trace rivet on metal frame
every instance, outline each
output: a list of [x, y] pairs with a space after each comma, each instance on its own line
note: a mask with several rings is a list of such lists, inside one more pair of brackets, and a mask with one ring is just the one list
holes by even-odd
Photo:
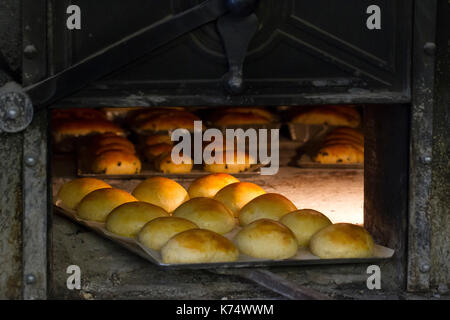
[[420, 267], [420, 272], [423, 273], [428, 273], [430, 270], [430, 265], [428, 264], [422, 264]]
[[32, 156], [26, 156], [25, 159], [25, 164], [30, 167], [32, 167], [36, 165], [36, 158]]
[[424, 50], [427, 55], [431, 56], [435, 54], [436, 50], [436, 44], [432, 42], [427, 42], [424, 46]]
[[36, 276], [33, 274], [29, 274], [25, 276], [25, 280], [26, 284], [34, 284], [36, 281]]
[[24, 49], [24, 57], [30, 60], [34, 59], [37, 55], [37, 50], [35, 46], [33, 45], [27, 45]]
[[432, 160], [431, 156], [425, 156], [422, 158], [422, 162], [425, 164], [429, 164], [433, 161]]

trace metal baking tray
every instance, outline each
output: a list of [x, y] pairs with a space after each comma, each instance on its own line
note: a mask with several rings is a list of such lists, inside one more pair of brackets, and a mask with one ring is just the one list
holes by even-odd
[[[54, 204], [54, 208], [57, 213], [87, 228], [112, 241], [158, 266], [170, 269], [205, 269], [228, 268], [262, 267], [283, 266], [320, 265], [373, 263], [392, 258], [395, 252], [394, 250], [380, 245], [375, 245], [374, 250], [375, 252], [374, 257], [357, 259], [321, 259], [310, 252], [306, 249], [300, 249], [297, 255], [289, 259], [283, 260], [271, 260], [257, 259], [241, 254], [237, 262], [215, 263], [179, 264], [167, 264], [163, 263], [159, 252], [154, 250], [149, 249], [140, 244], [136, 239], [127, 238], [115, 235], [106, 230], [103, 223], [86, 221], [78, 218], [73, 210], [66, 209], [60, 206], [60, 202], [58, 201]], [[232, 241], [234, 235], [241, 229], [237, 226], [233, 231], [224, 236]]]
[[[210, 174], [212, 173], [204, 170], [203, 170], [201, 165], [195, 165], [192, 171], [188, 173], [180, 174], [170, 174], [157, 171], [153, 168], [152, 164], [147, 162], [143, 162], [141, 172], [138, 174], [112, 175], [100, 174], [89, 172], [81, 159], [77, 158], [77, 177], [89, 177], [101, 179], [143, 179], [156, 176], [162, 176], [173, 179], [184, 179], [195, 178]], [[232, 175], [238, 178], [250, 177], [259, 176], [261, 173], [260, 169], [264, 166], [260, 164], [256, 164], [251, 166], [249, 170], [243, 172], [237, 173], [233, 173]]]

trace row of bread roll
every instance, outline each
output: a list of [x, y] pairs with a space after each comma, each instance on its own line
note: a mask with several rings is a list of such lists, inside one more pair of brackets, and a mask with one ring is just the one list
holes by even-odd
[[189, 157], [182, 154], [180, 163], [175, 163], [172, 158], [172, 154], [173, 142], [168, 133], [166, 134], [155, 134], [145, 137], [143, 140], [142, 152], [148, 162], [153, 164], [154, 168], [158, 171], [168, 174], [183, 174], [191, 172], [193, 168], [193, 160]]
[[135, 148], [132, 142], [125, 138], [112, 134], [108, 133], [106, 134], [96, 135], [91, 139], [84, 156], [89, 164], [91, 172], [98, 174], [114, 175], [133, 174], [138, 174], [141, 170], [141, 162], [139, 158], [136, 154]]
[[322, 145], [314, 158], [314, 161], [324, 164], [334, 164], [338, 163], [342, 164], [359, 163], [364, 163], [364, 138], [363, 134], [356, 130], [351, 128], [342, 127], [335, 129], [326, 135]]
[[[105, 227], [110, 233], [129, 238], [137, 238], [144, 246], [156, 250], [161, 250], [162, 259], [166, 263], [196, 263], [227, 262], [236, 261], [239, 255], [239, 251], [231, 241], [219, 234], [210, 230], [202, 229], [195, 223], [181, 216], [185, 215], [194, 221], [203, 214], [212, 221], [218, 218], [206, 210], [200, 213], [192, 208], [197, 206], [201, 207], [205, 205], [202, 200], [215, 200], [207, 198], [197, 198], [191, 203], [186, 202], [187, 206], [178, 206], [189, 198], [187, 193], [182, 186], [170, 179], [155, 177], [147, 180], [137, 186], [133, 193], [136, 197], [122, 190], [114, 188], [99, 180], [90, 178], [83, 178], [71, 181], [63, 185], [59, 191], [57, 197], [62, 207], [76, 210], [76, 214], [80, 219], [105, 223]], [[225, 206], [217, 202], [220, 211], [234, 224], [234, 217]], [[179, 210], [173, 216], [169, 214], [176, 206]], [[199, 219], [200, 225], [206, 223]], [[216, 223], [217, 228], [223, 227]]]
[[[236, 182], [223, 174], [203, 177], [194, 182], [189, 189], [192, 199], [184, 188], [174, 181], [166, 178], [156, 177], [148, 179], [137, 186], [132, 195], [114, 188], [107, 188], [99, 181], [92, 181], [91, 185], [101, 189], [93, 191], [86, 186], [88, 180], [78, 179], [63, 186], [58, 196], [66, 207], [76, 206], [78, 216], [82, 219], [102, 222], [106, 221], [106, 229], [118, 235], [138, 238], [143, 245], [155, 250], [161, 250], [164, 263], [190, 263], [235, 261], [238, 256], [233, 244], [221, 235], [229, 232], [236, 226], [235, 215], [237, 211], [243, 228], [235, 237], [234, 242], [241, 253], [255, 258], [268, 259], [286, 259], [296, 255], [299, 247], [309, 247], [312, 253], [322, 258], [357, 258], [368, 257], [373, 254], [373, 241], [365, 229], [358, 226], [346, 224], [332, 224], [326, 216], [314, 210], [296, 210], [295, 206], [285, 197], [275, 194], [267, 194], [257, 185], [246, 182]], [[76, 201], [85, 193], [91, 191], [77, 205]], [[211, 243], [202, 243], [206, 239], [211, 239]]]
[[75, 147], [75, 143], [78, 138], [94, 134], [105, 133], [112, 133], [116, 135], [124, 136], [125, 132], [122, 128], [111, 121], [107, 120], [106, 116], [101, 110], [80, 108], [78, 109], [57, 109], [52, 111], [52, 120], [51, 118], [53, 142], [56, 150], [63, 152], [69, 152], [73, 151]]
[[355, 128], [360, 126], [361, 122], [361, 116], [359, 112], [355, 107], [351, 106], [331, 105], [324, 106], [304, 107], [292, 115], [290, 122], [296, 124], [319, 125], [339, 126]]
[[[173, 142], [168, 134], [154, 134], [144, 138], [142, 152], [148, 162], [153, 164], [154, 168], [158, 171], [168, 174], [183, 174], [191, 172], [193, 168], [193, 162], [192, 158], [185, 155], [180, 155], [181, 159], [181, 163], [175, 163], [172, 158]], [[229, 151], [221, 150], [223, 160], [219, 163], [212, 161], [205, 161], [203, 168], [205, 171], [213, 173], [225, 173], [234, 174], [244, 172], [250, 169], [252, 165], [257, 162], [246, 152]]]

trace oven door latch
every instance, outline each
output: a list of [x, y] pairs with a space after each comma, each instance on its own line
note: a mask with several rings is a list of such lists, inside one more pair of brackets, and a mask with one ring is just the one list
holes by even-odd
[[190, 9], [169, 17], [136, 32], [97, 52], [68, 68], [26, 88], [21, 88], [18, 84], [10, 83], [0, 89], [0, 130], [7, 132], [18, 132], [23, 130], [30, 124], [33, 114], [33, 104], [36, 111], [76, 92], [92, 82], [101, 78], [135, 61], [158, 48], [208, 23], [216, 21], [219, 33], [223, 40], [224, 47], [228, 58], [229, 72], [223, 77], [224, 87], [229, 94], [239, 94], [244, 92], [243, 67], [249, 44], [257, 31], [259, 23], [255, 11], [259, 0], [207, 0]]

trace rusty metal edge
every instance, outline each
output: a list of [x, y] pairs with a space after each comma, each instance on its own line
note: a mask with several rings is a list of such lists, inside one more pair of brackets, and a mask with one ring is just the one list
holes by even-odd
[[431, 245], [429, 206], [431, 193], [432, 161], [432, 143], [435, 67], [435, 51], [432, 46], [435, 44], [436, 32], [437, 0], [421, 1], [416, 0], [414, 6], [413, 78], [413, 100], [411, 114], [410, 163], [408, 242], [407, 291], [426, 291], [430, 289], [430, 280], [431, 256], [430, 243]]

